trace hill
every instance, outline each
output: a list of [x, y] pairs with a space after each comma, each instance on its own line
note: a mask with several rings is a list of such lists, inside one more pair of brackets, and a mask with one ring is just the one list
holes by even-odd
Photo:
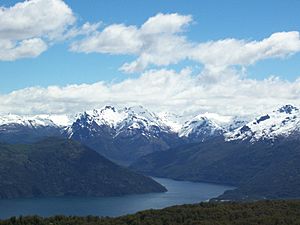
[[247, 143], [249, 142], [225, 142], [221, 140], [191, 145], [186, 145], [163, 152], [152, 153], [144, 157], [132, 164], [131, 168], [143, 173], [155, 176], [167, 177], [180, 180], [185, 180], [226, 184], [239, 187], [236, 189], [225, 193], [220, 199], [240, 200], [251, 199], [257, 199], [300, 198], [300, 142], [296, 140], [285, 140], [279, 140], [271, 144], [263, 142]]
[[25, 225], [33, 224], [46, 225], [50, 224], [61, 225], [117, 225], [189, 225], [199, 225], [213, 225], [217, 224], [228, 225], [252, 225], [259, 224], [268, 225], [272, 224], [291, 225], [300, 225], [300, 201], [260, 201], [262, 202], [242, 203], [203, 203], [191, 205], [174, 206], [160, 210], [150, 210], [139, 212], [133, 215], [129, 215], [116, 218], [104, 218], [92, 216], [82, 217], [78, 217], [74, 216], [70, 217], [62, 216], [57, 216], [48, 218], [44, 218], [36, 216], [13, 218], [7, 219], [9, 220], [0, 221], [0, 225]]
[[49, 138], [33, 144], [18, 144], [14, 145], [0, 144], [0, 198], [32, 197], [53, 196], [108, 196], [130, 194], [153, 192], [162, 192], [166, 190], [165, 188], [153, 180], [149, 178], [130, 171], [113, 163], [94, 151], [74, 141], [54, 138]]

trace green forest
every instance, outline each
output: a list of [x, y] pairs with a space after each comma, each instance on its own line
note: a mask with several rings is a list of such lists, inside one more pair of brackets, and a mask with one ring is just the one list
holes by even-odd
[[57, 216], [46, 218], [36, 216], [18, 217], [13, 217], [7, 220], [0, 221], [0, 225], [180, 225], [257, 225], [261, 224], [268, 225], [300, 225], [300, 200], [280, 201], [272, 201], [268, 200], [264, 201], [243, 203], [233, 202], [226, 202], [204, 203], [176, 206], [171, 207], [160, 210], [148, 210], [136, 213], [136, 214], [114, 218], [90, 216], [83, 217], [69, 216]]

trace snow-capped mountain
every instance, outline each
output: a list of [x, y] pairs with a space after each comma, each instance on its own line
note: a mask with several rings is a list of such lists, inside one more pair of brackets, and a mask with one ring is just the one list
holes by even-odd
[[200, 114], [185, 122], [178, 131], [178, 135], [181, 137], [187, 137], [189, 141], [196, 142], [201, 142], [209, 140], [218, 137], [222, 137], [226, 133], [234, 130], [244, 125], [249, 121], [246, 117], [234, 116], [228, 116], [220, 115], [216, 113], [211, 113], [205, 112], [207, 113]]
[[160, 117], [141, 106], [127, 107], [119, 109], [111, 106], [106, 106], [102, 108], [78, 114], [74, 123], [66, 129], [65, 133], [68, 137], [79, 141], [98, 151], [105, 156], [122, 164], [126, 164], [143, 155], [156, 151], [164, 150], [178, 143], [178, 138], [177, 133], [173, 132], [170, 127], [161, 120]]
[[59, 115], [48, 115], [22, 116], [9, 114], [0, 116], [0, 132], [15, 131], [26, 129], [38, 129], [49, 128], [58, 130], [69, 138], [83, 139], [92, 136], [110, 135], [112, 138], [123, 137], [132, 137], [136, 135], [141, 135], [147, 138], [159, 138], [163, 134], [169, 134], [176, 135], [180, 138], [188, 139], [194, 142], [201, 142], [224, 134], [226, 141], [237, 140], [244, 140], [248, 139], [252, 141], [266, 139], [273, 139], [277, 137], [286, 137], [298, 132], [300, 128], [300, 110], [292, 105], [287, 105], [270, 113], [257, 118], [247, 124], [246, 118], [223, 116], [213, 113], [208, 113], [200, 114], [184, 122], [184, 118], [175, 114], [168, 112], [155, 113], [148, 110], [141, 106], [127, 107], [119, 109], [113, 106], [109, 106], [80, 113], [75, 116]]
[[91, 136], [95, 136], [102, 135], [104, 132], [110, 134], [114, 135], [115, 128], [119, 122], [125, 120], [125, 114], [116, 110], [113, 106], [107, 106], [101, 109], [96, 109], [77, 114], [75, 117], [74, 121], [71, 125], [66, 128], [66, 134], [68, 138], [74, 138], [78, 139], [87, 138]]
[[142, 135], [146, 136], [150, 136], [159, 137], [160, 132], [172, 132], [169, 126], [168, 126], [154, 113], [149, 111], [143, 107], [141, 106], [134, 106], [136, 107], [125, 108], [122, 112], [126, 115], [125, 120], [124, 118], [122, 122], [120, 122], [116, 128], [117, 132], [116, 136], [123, 134], [127, 135], [128, 134], [132, 135], [136, 133], [137, 132], [141, 132]]
[[10, 115], [1, 116], [0, 119], [0, 126], [7, 125], [17, 125], [31, 127], [51, 126], [56, 126], [56, 124], [50, 119], [45, 117], [37, 116], [30, 117], [28, 116], [22, 116], [14, 115], [8, 114]]
[[218, 136], [222, 136], [225, 131], [222, 127], [202, 114], [201, 114], [186, 122], [179, 131], [179, 134], [178, 132], [179, 137], [185, 137], [189, 139], [194, 142], [202, 142], [213, 138]]
[[222, 125], [222, 126], [227, 132], [231, 132], [247, 124], [250, 120], [249, 118], [237, 116], [233, 116], [235, 117], [232, 117], [228, 123]]
[[112, 106], [106, 106], [100, 109], [95, 109], [91, 111], [87, 111], [77, 116], [76, 120], [68, 129], [69, 136], [70, 138], [74, 136], [78, 129], [88, 129], [89, 135], [94, 135], [100, 130], [104, 129], [115, 137], [122, 134], [123, 135], [125, 134], [132, 135], [136, 132], [140, 132], [142, 135], [149, 136], [157, 136], [159, 132], [171, 132], [169, 127], [154, 113], [149, 111], [142, 106], [126, 107], [122, 109], [117, 109]]
[[65, 121], [63, 120], [64, 116], [63, 117], [59, 116], [46, 115], [28, 116], [23, 116], [8, 114], [10, 115], [6, 115], [0, 116], [0, 142], [17, 143], [30, 143], [46, 137], [53, 136], [61, 136], [61, 130], [63, 129], [64, 125], [63, 125]]
[[70, 125], [72, 122], [72, 118], [71, 116], [63, 115], [49, 115], [45, 114], [33, 116], [22, 116], [18, 115], [8, 114], [9, 115], [4, 115], [0, 116], [0, 126], [7, 125], [17, 125], [35, 128], [40, 127], [48, 127], [46, 126], [55, 127], [62, 127]]
[[250, 122], [246, 122], [247, 119], [239, 117], [223, 116], [213, 113], [208, 113], [200, 114], [185, 121], [184, 117], [168, 112], [154, 113], [141, 106], [118, 108], [111, 106], [106, 106], [102, 108], [90, 110], [73, 116], [63, 115], [42, 115], [30, 116], [8, 115], [0, 116], [0, 141], [16, 143], [33, 142], [42, 138], [50, 136], [59, 136], [74, 139], [81, 142], [98, 151], [105, 156], [111, 159], [125, 164], [131, 162], [141, 156], [156, 151], [163, 151], [169, 148], [187, 143], [203, 142], [211, 140], [215, 138], [221, 138], [227, 141], [244, 140], [249, 140], [252, 142], [258, 140], [273, 140], [280, 137], [300, 137], [300, 110], [294, 106], [286, 105], [275, 111], [257, 118]]
[[124, 120], [126, 116], [125, 112], [120, 110], [116, 110], [115, 107], [111, 106], [105, 106], [104, 108], [100, 109], [96, 109], [89, 111], [84, 112], [83, 114], [79, 114], [78, 118], [87, 118], [88, 121], [93, 122], [100, 126], [105, 125], [110, 127], [111, 128], [115, 128], [120, 122]]
[[160, 119], [164, 124], [170, 128], [170, 130], [176, 133], [178, 133], [182, 127], [182, 126], [184, 123], [185, 122], [183, 117], [170, 112], [162, 111], [164, 112], [160, 112], [157, 114]]
[[277, 110], [259, 117], [250, 122], [243, 126], [233, 131], [226, 134], [225, 137], [227, 141], [240, 140], [249, 140], [250, 142], [254, 142], [260, 140], [273, 140], [277, 138], [282, 138], [294, 136], [299, 136], [300, 132], [300, 110], [292, 105], [285, 105]]

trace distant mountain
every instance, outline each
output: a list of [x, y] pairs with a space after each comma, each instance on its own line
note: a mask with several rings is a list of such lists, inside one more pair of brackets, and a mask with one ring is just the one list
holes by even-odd
[[300, 110], [292, 105], [286, 105], [268, 114], [263, 115], [257, 118], [241, 127], [230, 132], [225, 135], [227, 141], [238, 140], [247, 140], [251, 142], [260, 141], [258, 140], [273, 141], [279, 138], [300, 138]]
[[167, 126], [168, 126], [171, 131], [177, 133], [179, 132], [182, 127], [182, 126], [186, 121], [183, 117], [170, 112], [162, 111], [164, 112], [157, 113], [157, 115], [162, 122], [163, 123]]
[[[55, 136], [61, 136], [61, 126], [57, 124], [51, 120], [51, 116], [46, 115], [32, 116], [33, 117], [27, 116], [9, 115], [0, 116], [0, 142], [17, 143], [31, 143], [46, 137]], [[57, 117], [54, 118], [59, 121]]]
[[213, 138], [222, 136], [225, 132], [225, 129], [220, 126], [216, 123], [208, 118], [202, 115], [198, 115], [189, 121], [186, 122], [179, 131], [179, 137], [186, 137], [189, 141], [190, 142], [202, 142], [213, 139]]
[[249, 122], [249, 118], [237, 116], [232, 117], [229, 121], [230, 122], [226, 122], [221, 125], [226, 131], [226, 133], [225, 134], [233, 131], [239, 128], [240, 128], [245, 125]]
[[162, 192], [166, 190], [165, 188], [153, 180], [142, 175], [137, 174], [119, 166], [106, 159], [94, 151], [74, 141], [54, 138], [50, 138], [33, 144], [18, 144], [14, 145], [2, 144], [0, 146], [0, 198], [32, 197], [53, 196], [108, 196], [154, 192]]
[[[223, 137], [223, 134], [228, 131], [226, 127], [231, 121], [226, 117], [211, 113], [201, 114], [187, 121], [182, 117], [169, 112], [153, 113], [141, 106], [118, 109], [112, 106], [106, 106], [100, 109], [96, 109], [78, 114], [74, 122], [69, 126], [63, 132], [67, 137], [81, 142], [94, 149], [110, 159], [122, 165], [128, 165], [144, 155], [159, 151], [164, 151], [170, 148], [182, 145], [188, 143], [195, 143], [207, 141], [217, 137]], [[235, 120], [231, 127], [244, 124], [242, 121]], [[221, 122], [220, 126], [217, 122]]]
[[128, 165], [144, 155], [159, 151], [164, 151], [170, 148], [191, 143], [197, 143], [211, 141], [215, 139], [224, 139], [227, 141], [246, 140], [252, 142], [262, 140], [272, 142], [277, 138], [298, 138], [300, 122], [299, 111], [295, 106], [287, 105], [275, 111], [259, 117], [250, 122], [246, 118], [224, 116], [213, 113], [206, 113], [200, 114], [188, 119], [169, 112], [154, 113], [141, 106], [118, 108], [111, 106], [106, 106], [102, 108], [88, 111], [73, 116], [59, 115], [40, 115], [31, 117], [12, 115], [0, 116], [0, 141], [10, 143], [31, 143], [50, 136], [61, 137], [76, 140], [92, 148], [111, 160], [123, 165]]
[[79, 141], [85, 144], [104, 155], [110, 159], [121, 164], [126, 165], [141, 156], [152, 152], [165, 150], [181, 142], [176, 132], [175, 132], [154, 113], [149, 111], [141, 106], [118, 109], [112, 106], [106, 106], [100, 109], [96, 109], [78, 114], [74, 116], [58, 115], [45, 115], [29, 116], [7, 115], [0, 116], [0, 141], [8, 143], [32, 143], [47, 137], [59, 137], [71, 139]]
[[[238, 187], [236, 191], [227, 192], [224, 198], [262, 198], [291, 197], [300, 196], [297, 190], [300, 190], [297, 162], [300, 164], [299, 154], [300, 134], [300, 110], [293, 105], [286, 105], [276, 110], [260, 116], [249, 122], [244, 118], [223, 116], [212, 113], [200, 114], [186, 121], [181, 117], [169, 112], [157, 113], [152, 112], [141, 106], [118, 108], [109, 106], [80, 113], [75, 116], [62, 116], [44, 115], [31, 117], [10, 115], [0, 116], [0, 141], [10, 143], [31, 143], [49, 136], [63, 137], [67, 139], [79, 141], [113, 161], [123, 165], [133, 164], [130, 167], [142, 173], [185, 180], [200, 181], [234, 185]], [[268, 180], [269, 186], [263, 183]]]
[[155, 114], [140, 106], [121, 109], [117, 109], [111, 106], [107, 106], [101, 109], [89, 111], [80, 114], [75, 122], [71, 126], [66, 129], [66, 133], [67, 137], [81, 142], [94, 149], [115, 162], [126, 165], [135, 160], [141, 156], [157, 151], [162, 151], [174, 146], [180, 142], [178, 135]]
[[226, 192], [220, 199], [250, 199], [273, 198], [300, 198], [300, 154], [299, 109], [290, 105], [286, 105], [273, 112], [260, 117], [235, 130], [225, 133], [223, 137], [218, 137], [201, 143], [182, 145], [163, 152], [158, 152], [147, 155], [141, 158], [131, 165], [131, 168], [143, 173], [155, 176], [167, 177], [182, 180], [200, 181], [232, 185], [239, 187], [235, 190]]

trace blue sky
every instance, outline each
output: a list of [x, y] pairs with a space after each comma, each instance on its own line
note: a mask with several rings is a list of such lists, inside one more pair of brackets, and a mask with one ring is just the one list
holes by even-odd
[[[116, 23], [140, 26], [150, 17], [154, 16], [158, 13], [177, 13], [183, 15], [192, 15], [193, 21], [188, 27], [185, 35], [191, 41], [199, 42], [214, 41], [227, 38], [251, 40], [260, 40], [269, 37], [272, 33], [286, 31], [300, 31], [300, 1], [296, 0], [282, 1], [239, 1], [235, 0], [221, 1], [212, 0], [208, 1], [171, 1], [165, 0], [147, 1], [128, 1], [70, 0], [64, 1], [72, 10], [77, 18], [78, 26], [86, 22], [95, 23], [102, 20], [101, 28]], [[126, 62], [134, 60], [134, 56], [91, 53], [80, 53], [68, 51], [71, 40], [59, 42], [49, 47], [49, 49], [38, 56], [33, 58], [18, 59], [13, 61], [0, 61], [0, 72], [1, 76], [0, 93], [4, 94], [24, 87], [57, 85], [62, 86], [69, 84], [94, 83], [99, 81], [116, 82], [140, 76], [140, 72], [128, 74], [118, 71], [119, 67]], [[258, 61], [253, 65], [247, 66], [247, 73], [250, 78], [263, 79], [271, 75], [276, 75], [283, 79], [292, 81], [300, 76], [300, 54], [297, 53], [284, 59], [267, 59]], [[166, 66], [166, 68], [180, 70], [186, 66], [196, 66], [195, 62], [186, 61]], [[8, 0], [1, 0], [0, 5], [9, 7], [20, 1]]]

